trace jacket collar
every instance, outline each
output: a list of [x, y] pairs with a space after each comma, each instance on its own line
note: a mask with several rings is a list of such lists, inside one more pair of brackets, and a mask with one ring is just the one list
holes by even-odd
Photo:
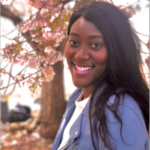
[[[69, 98], [69, 100], [70, 104], [68, 104], [67, 109], [73, 106], [73, 104], [75, 109], [75, 102], [82, 92], [82, 89], [77, 89]], [[90, 99], [89, 99], [86, 105], [81, 114], [82, 114], [88, 117], [89, 115], [89, 111]]]
[[[82, 91], [81, 89], [77, 89], [71, 96], [69, 99], [69, 101], [67, 105], [66, 112], [65, 112], [63, 120], [64, 120], [63, 125], [61, 122], [61, 126], [58, 132], [59, 136], [57, 140], [59, 140], [59, 143], [57, 142], [59, 144], [60, 143], [63, 132], [69, 120], [72, 115], [73, 112], [75, 108], [75, 102], [80, 95]], [[82, 118], [82, 114], [81, 116], [76, 119], [78, 120], [76, 120], [71, 128], [70, 136], [71, 136], [69, 140], [70, 141], [68, 141], [58, 149], [60, 150], [64, 148], [76, 138], [80, 135], [80, 130]]]
[[[70, 108], [73, 104], [75, 109], [75, 102], [81, 93], [82, 91], [82, 89], [79, 89], [75, 90], [75, 92], [69, 97], [69, 101], [70, 103], [67, 108]], [[91, 97], [90, 98], [87, 103], [84, 109], [83, 108], [82, 114], [88, 117], [89, 115], [89, 109]], [[99, 89], [101, 90], [96, 91], [95, 95], [93, 99], [94, 99], [94, 104], [96, 101], [98, 96], [102, 91], [103, 88]]]

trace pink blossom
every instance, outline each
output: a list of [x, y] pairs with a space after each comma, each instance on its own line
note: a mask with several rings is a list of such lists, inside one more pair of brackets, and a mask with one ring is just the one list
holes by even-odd
[[45, 57], [44, 56], [40, 56], [36, 58], [36, 61], [40, 63], [44, 62], [45, 61]]
[[35, 17], [37, 18], [33, 18], [36, 20], [36, 26], [44, 27], [48, 25], [48, 21], [47, 23], [46, 19], [49, 15], [45, 10], [44, 8], [44, 10], [42, 9], [44, 11], [40, 12], [41, 13], [37, 16]]
[[54, 33], [50, 32], [45, 32], [44, 34], [43, 32], [43, 37], [47, 40], [49, 40], [53, 38], [54, 38]]
[[53, 69], [51, 67], [47, 66], [42, 70], [42, 72], [44, 75], [50, 73]]
[[46, 32], [48, 31], [51, 31], [51, 28], [49, 27], [47, 27], [42, 30]]
[[12, 54], [13, 51], [11, 49], [7, 49], [7, 51], [10, 53], [8, 54]]
[[56, 40], [56, 42], [60, 43], [65, 37], [66, 36], [63, 35], [59, 36]]
[[56, 32], [60, 32], [61, 31], [61, 27], [57, 27]]
[[52, 59], [50, 57], [45, 57], [45, 62], [48, 62]]
[[60, 44], [59, 43], [55, 43], [54, 46], [55, 48], [59, 46]]
[[53, 64], [54, 64], [59, 61], [63, 60], [63, 57], [61, 52], [57, 52], [57, 53], [54, 57], [50, 63]]
[[44, 6], [45, 4], [45, 8], [48, 2], [47, 0], [37, 0], [33, 2], [32, 0], [26, 0], [26, 3], [31, 6], [36, 8], [40, 8]]
[[29, 65], [29, 68], [36, 69], [38, 65], [37, 61], [33, 59], [29, 59], [28, 61]]
[[29, 5], [33, 7], [38, 8], [42, 7], [42, 3], [38, 1], [34, 2], [30, 0], [26, 0], [27, 5]]
[[27, 63], [28, 60], [27, 60], [26, 56], [25, 56], [21, 58], [20, 65], [22, 65], [22, 66], [26, 63]]
[[48, 23], [44, 20], [42, 19], [38, 21], [38, 25], [41, 25], [39, 26], [44, 27], [48, 25]]
[[43, 41], [44, 38], [42, 36], [38, 37], [37, 37], [33, 40], [38, 43], [39, 41], [39, 43]]
[[32, 30], [31, 29], [30, 33], [32, 37], [36, 37], [36, 33]]
[[52, 46], [47, 46], [49, 47], [46, 47], [44, 51], [47, 53], [50, 53], [54, 50], [50, 47]]
[[20, 65], [23, 66], [24, 65], [24, 61], [20, 62]]
[[55, 18], [55, 16], [52, 16], [50, 20], [50, 22], [53, 22]]
[[52, 68], [48, 66], [46, 66], [42, 71], [43, 75], [44, 73], [44, 79], [43, 77], [42, 81], [51, 81], [53, 79], [55, 72], [54, 74], [53, 68]]
[[31, 23], [26, 23], [22, 25], [21, 28], [21, 32], [24, 33], [28, 31], [29, 31], [32, 26]]
[[[57, 52], [55, 48], [57, 48], [54, 46], [58, 46], [64, 37], [64, 35], [63, 31], [66, 31], [67, 26], [63, 19], [60, 18], [63, 15], [65, 19], [67, 16], [66, 10], [62, 12], [61, 10], [63, 5], [63, 0], [60, 0], [60, 5], [54, 0], [26, 0], [26, 3], [31, 6], [37, 8], [42, 8], [38, 11], [37, 9], [35, 10], [39, 12], [30, 16], [29, 20], [22, 22], [23, 23], [19, 26], [20, 28], [20, 32], [25, 32], [29, 31], [31, 36], [31, 40], [34, 41], [38, 42], [36, 48], [38, 48], [42, 51], [39, 53], [34, 52], [34, 47], [30, 48], [30, 49], [25, 46], [21, 41], [19, 42], [20, 35], [15, 37], [14, 39], [16, 42], [12, 44], [7, 44], [5, 48], [4, 47], [2, 53], [3, 59], [10, 60], [12, 64], [17, 64], [23, 65], [28, 64], [28, 67], [33, 69], [37, 69], [42, 67], [46, 67], [40, 72], [43, 75], [36, 78], [29, 77], [27, 81], [28, 84], [30, 84], [32, 89], [34, 89], [35, 88], [33, 84], [34, 82], [37, 85], [41, 86], [43, 82], [52, 80], [55, 74], [51, 65], [63, 59], [61, 52]], [[59, 23], [59, 27], [55, 25], [55, 21], [56, 17], [59, 17]], [[28, 48], [29, 52], [26, 50]], [[56, 8], [56, 4], [58, 5]]]

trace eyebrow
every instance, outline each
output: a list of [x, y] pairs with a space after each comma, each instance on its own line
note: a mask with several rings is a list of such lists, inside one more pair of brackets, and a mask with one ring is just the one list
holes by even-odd
[[[90, 35], [89, 38], [102, 38], [103, 40], [103, 36], [97, 35]], [[73, 36], [79, 37], [79, 34], [75, 33], [74, 34], [73, 32], [69, 34], [69, 36], [71, 35], [75, 35]]]
[[102, 38], [103, 40], [103, 37], [99, 35], [92, 35], [88, 37], [93, 38]]
[[71, 35], [77, 36], [75, 37], [79, 37], [79, 34], [75, 33], [71, 32], [73, 33], [69, 33], [69, 37]]

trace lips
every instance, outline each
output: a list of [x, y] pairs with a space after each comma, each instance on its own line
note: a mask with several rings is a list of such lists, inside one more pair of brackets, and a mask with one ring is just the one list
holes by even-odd
[[74, 72], [77, 74], [81, 75], [89, 73], [94, 67], [94, 66], [82, 64], [77, 64], [73, 63], [74, 68]]

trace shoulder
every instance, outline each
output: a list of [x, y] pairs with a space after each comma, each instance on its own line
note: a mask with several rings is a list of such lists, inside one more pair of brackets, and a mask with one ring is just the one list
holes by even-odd
[[[143, 116], [140, 108], [136, 101], [129, 95], [127, 94], [124, 96], [120, 96], [120, 100], [118, 109], [118, 113], [121, 113], [119, 114], [123, 116], [126, 115], [133, 114], [137, 116], [141, 122], [145, 121], [143, 120]], [[108, 103], [108, 106], [110, 106], [114, 104], [115, 102], [116, 97], [117, 96], [113, 95], [109, 98], [107, 105]]]
[[[123, 96], [121, 94], [120, 99], [119, 105], [121, 106], [125, 106], [128, 107], [132, 109], [136, 108], [140, 108], [139, 107], [135, 100], [128, 94], [127, 94]], [[113, 105], [115, 103], [116, 95], [112, 95], [109, 99], [107, 104], [109, 105]]]
[[[146, 129], [144, 119], [140, 108], [136, 101], [129, 95], [127, 93], [125, 96], [121, 96], [120, 99], [118, 110], [118, 112], [122, 118], [123, 119], [125, 119], [125, 117], [128, 117], [128, 119], [132, 117], [137, 118], [141, 123], [144, 129], [145, 127]], [[109, 105], [107, 106], [110, 106], [114, 104], [115, 102], [116, 96], [114, 95], [110, 97], [107, 104]]]
[[[122, 142], [121, 138], [120, 131], [122, 131], [122, 137], [125, 142], [126, 143], [130, 145], [134, 145], [133, 147], [131, 146], [131, 149], [143, 150], [146, 148], [144, 148], [148, 143], [148, 135], [145, 124], [143, 116], [141, 111], [140, 108], [136, 102], [131, 96], [127, 94], [127, 95], [121, 97], [121, 99], [119, 103], [117, 114], [118, 114], [122, 121], [122, 128], [120, 122], [117, 120], [114, 114], [111, 110], [107, 108], [106, 110], [107, 120], [108, 118], [107, 126], [108, 124], [108, 129], [113, 137], [117, 140], [118, 146], [120, 145], [121, 146], [128, 147], [128, 149], [130, 149], [127, 145]], [[114, 95], [110, 97], [108, 102], [108, 106], [114, 106], [112, 105], [116, 102], [115, 101], [116, 96]], [[138, 147], [140, 148], [137, 148]]]

